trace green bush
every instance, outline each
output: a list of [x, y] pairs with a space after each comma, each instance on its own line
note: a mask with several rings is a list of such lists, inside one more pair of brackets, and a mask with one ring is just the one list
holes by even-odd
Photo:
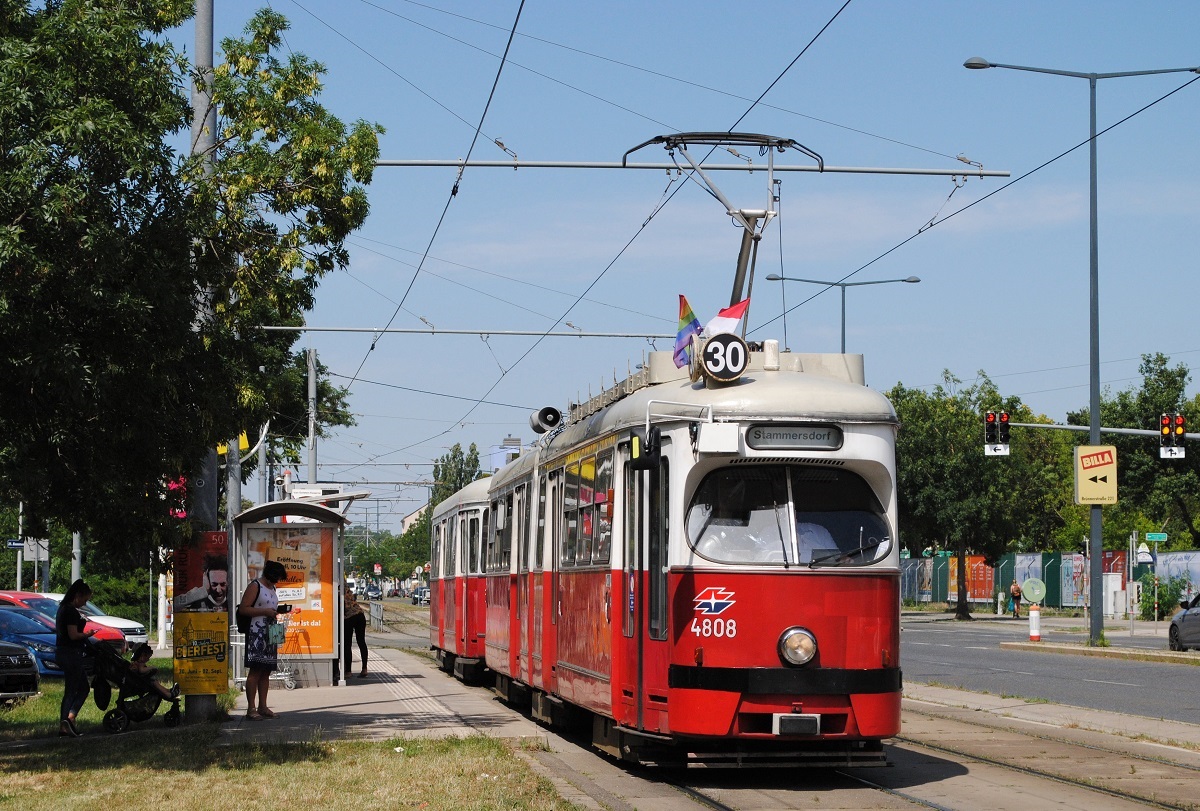
[[1155, 591], [1155, 574], [1147, 572], [1138, 580], [1141, 585], [1141, 597], [1139, 605], [1139, 618], [1143, 620], [1162, 619], [1172, 616], [1177, 609], [1183, 595], [1190, 587], [1190, 580], [1185, 576], [1159, 579], [1157, 590], [1158, 606], [1158, 616], [1154, 617]]

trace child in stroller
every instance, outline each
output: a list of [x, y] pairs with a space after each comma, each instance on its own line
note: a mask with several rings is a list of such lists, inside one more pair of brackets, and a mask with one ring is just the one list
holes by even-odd
[[[177, 726], [181, 719], [177, 686], [169, 690], [157, 682], [152, 676], [156, 671], [147, 664], [152, 651], [145, 643], [135, 649], [132, 661], [127, 661], [111, 647], [104, 643], [96, 643], [94, 647], [96, 654], [96, 677], [118, 688], [116, 706], [103, 716], [103, 727], [110, 732], [124, 732], [132, 722], [140, 722], [153, 718], [164, 698], [173, 704], [164, 716], [164, 724], [169, 727]], [[108, 707], [107, 695], [102, 704], [100, 694], [97, 690], [97, 704], [102, 710]]]

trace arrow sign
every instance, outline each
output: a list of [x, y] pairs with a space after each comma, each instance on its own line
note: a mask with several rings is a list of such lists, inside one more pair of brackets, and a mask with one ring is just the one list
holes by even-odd
[[1094, 476], [1090, 478], [1090, 482], [1097, 483], [1102, 482], [1107, 483], [1109, 477], [1105, 476]]

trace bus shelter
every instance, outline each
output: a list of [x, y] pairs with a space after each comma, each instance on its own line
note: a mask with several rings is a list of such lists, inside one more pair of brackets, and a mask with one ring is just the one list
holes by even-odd
[[[343, 513], [320, 502], [288, 499], [257, 505], [234, 517], [230, 553], [230, 605], [235, 608], [249, 583], [259, 576], [266, 561], [275, 560], [282, 564], [287, 572], [286, 579], [276, 585], [279, 603], [292, 605], [292, 612], [279, 618], [286, 624], [284, 641], [280, 646], [279, 678], [286, 685], [313, 686], [334, 684], [335, 664], [342, 646], [343, 610], [340, 585], [344, 582], [343, 559], [343, 532], [349, 520]], [[233, 672], [236, 685], [245, 683], [244, 637], [231, 626]]]

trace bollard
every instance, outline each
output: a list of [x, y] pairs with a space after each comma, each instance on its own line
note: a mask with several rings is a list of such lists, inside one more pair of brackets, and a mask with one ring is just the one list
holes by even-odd
[[1037, 603], [1031, 603], [1028, 609], [1029, 625], [1029, 637], [1030, 641], [1038, 642], [1041, 641], [1040, 630], [1040, 609]]

